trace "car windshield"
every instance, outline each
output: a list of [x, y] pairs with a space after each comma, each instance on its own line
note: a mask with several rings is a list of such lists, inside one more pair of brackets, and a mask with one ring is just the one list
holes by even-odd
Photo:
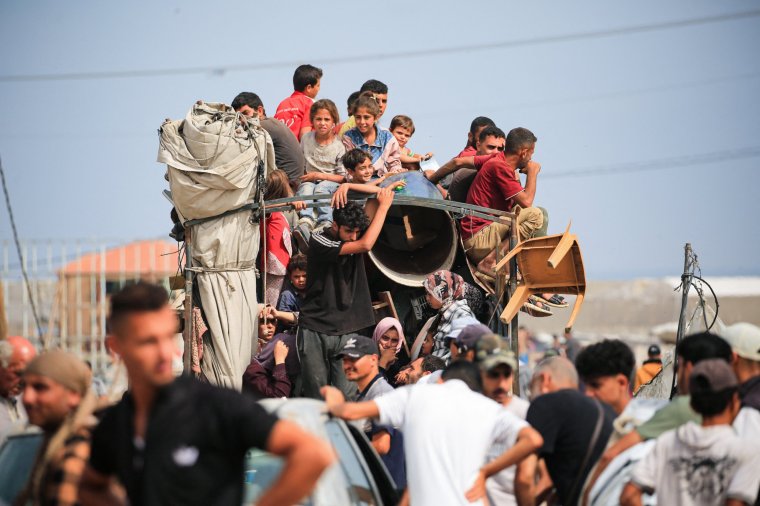
[[[366, 506], [372, 506], [377, 504], [369, 481], [359, 456], [348, 436], [337, 421], [331, 419], [325, 423], [325, 428], [331, 443], [339, 457], [340, 466], [346, 481], [341, 484], [347, 486], [348, 495], [351, 499], [351, 504]], [[258, 449], [251, 449], [246, 454], [244, 479], [245, 485], [244, 499], [246, 503], [254, 502], [267, 490], [280, 474], [283, 467], [283, 459]], [[312, 498], [307, 498], [301, 505], [314, 505]]]

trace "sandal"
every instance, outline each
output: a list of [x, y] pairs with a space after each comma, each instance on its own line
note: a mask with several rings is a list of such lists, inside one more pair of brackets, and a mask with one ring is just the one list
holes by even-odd
[[552, 316], [553, 313], [544, 307], [540, 307], [544, 304], [541, 301], [536, 299], [535, 296], [531, 296], [523, 305], [520, 310], [532, 316], [537, 317], [541, 317]]
[[549, 307], [562, 308], [568, 307], [568, 304], [562, 296], [555, 294], [548, 298], [548, 299], [539, 294], [536, 294], [532, 296], [538, 301]]

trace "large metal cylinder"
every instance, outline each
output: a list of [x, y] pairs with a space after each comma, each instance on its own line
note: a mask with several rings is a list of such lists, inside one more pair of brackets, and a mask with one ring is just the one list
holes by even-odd
[[[379, 238], [369, 254], [370, 258], [380, 271], [391, 280], [402, 285], [413, 287], [420, 286], [427, 275], [438, 270], [448, 270], [452, 267], [456, 254], [458, 239], [455, 221], [447, 211], [416, 206], [394, 204], [389, 211]], [[436, 187], [426, 179], [422, 173], [413, 171], [398, 174], [387, 179], [381, 186], [396, 186], [400, 180], [406, 180], [406, 186], [397, 192], [398, 196], [413, 197], [421, 197], [442, 200], [442, 196]]]

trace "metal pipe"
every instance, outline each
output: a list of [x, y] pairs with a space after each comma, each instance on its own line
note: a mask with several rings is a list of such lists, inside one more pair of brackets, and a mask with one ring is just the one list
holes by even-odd
[[[688, 303], [688, 295], [692, 282], [692, 263], [691, 261], [693, 254], [692, 248], [690, 243], [686, 243], [684, 247], [684, 270], [681, 279], [682, 298], [676, 340], [676, 348], [681, 341], [685, 332], [687, 307]], [[677, 387], [677, 370], [678, 364], [677, 357], [677, 353], [674, 352], [673, 361], [673, 378], [670, 396], [671, 400], [675, 396]]]
[[[513, 393], [519, 395], [520, 391], [519, 358], [519, 335], [518, 327], [519, 311], [512, 320], [509, 327], [510, 345], [517, 361], [517, 365], [518, 369], [513, 373]], [[507, 303], [516, 290], [517, 286], [517, 256], [510, 258], [509, 264], [510, 272], [508, 284], [509, 288], [508, 293]], [[517, 219], [513, 217], [510, 229], [509, 251], [511, 251], [517, 246], [519, 239], [517, 225]]]
[[192, 267], [192, 250], [191, 246], [192, 234], [192, 228], [185, 228], [185, 267], [184, 265], [185, 284], [184, 319], [183, 340], [184, 344], [183, 355], [183, 375], [190, 375], [192, 371], [192, 360], [193, 314], [193, 272], [187, 268]]

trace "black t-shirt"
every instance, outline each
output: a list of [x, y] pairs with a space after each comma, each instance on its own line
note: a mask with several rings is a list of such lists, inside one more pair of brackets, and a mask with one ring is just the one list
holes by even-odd
[[234, 391], [220, 388], [182, 376], [159, 392], [150, 415], [144, 441], [138, 441], [134, 435], [134, 404], [128, 392], [118, 404], [106, 410], [100, 423], [93, 432], [90, 465], [97, 471], [106, 475], [115, 475], [125, 487], [131, 504], [138, 505], [240, 505], [242, 501], [244, 461], [246, 451], [252, 447], [265, 448], [270, 433], [277, 419], [268, 413], [251, 398]]
[[290, 181], [300, 182], [300, 178], [305, 174], [305, 160], [301, 146], [298, 140], [290, 129], [282, 122], [276, 119], [270, 118], [266, 118], [260, 122], [262, 127], [269, 133], [272, 140], [275, 153], [275, 161], [277, 168], [286, 172]]
[[615, 415], [611, 408], [604, 403], [600, 403], [603, 409], [604, 421], [600, 434], [591, 456], [572, 497], [568, 497], [577, 478], [591, 440], [598, 417], [597, 401], [573, 389], [564, 389], [555, 392], [542, 395], [531, 402], [526, 418], [527, 422], [540, 433], [544, 440], [539, 456], [544, 458], [550, 475], [563, 505], [572, 505], [576, 503], [586, 477], [594, 464], [601, 457], [612, 430], [612, 425]]
[[311, 236], [307, 258], [307, 281], [306, 292], [299, 317], [300, 325], [310, 330], [329, 335], [343, 335], [373, 326], [375, 322], [364, 264], [363, 254], [339, 255], [344, 243], [335, 239], [328, 229], [321, 233], [315, 233]]

